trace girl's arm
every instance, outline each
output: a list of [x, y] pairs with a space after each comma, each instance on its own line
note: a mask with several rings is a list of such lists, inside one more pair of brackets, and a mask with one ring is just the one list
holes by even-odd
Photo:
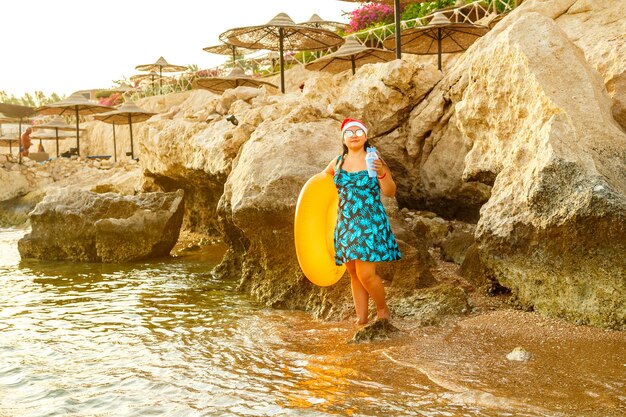
[[377, 172], [378, 180], [380, 185], [381, 193], [386, 196], [390, 197], [394, 197], [396, 193], [396, 185], [392, 177], [391, 172], [388, 167], [381, 162], [381, 160], [374, 160], [374, 167]]
[[337, 162], [336, 159], [332, 159], [334, 160], [331, 160], [327, 167], [323, 170], [323, 172], [332, 176], [334, 176], [335, 170], [334, 172], [334, 167]]

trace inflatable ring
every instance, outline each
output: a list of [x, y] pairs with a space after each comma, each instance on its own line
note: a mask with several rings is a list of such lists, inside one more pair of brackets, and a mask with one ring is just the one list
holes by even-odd
[[315, 175], [306, 182], [301, 191], [297, 202], [294, 226], [294, 233], [297, 258], [304, 275], [313, 283], [320, 286], [328, 286], [337, 282], [343, 275], [346, 269], [345, 265], [338, 266], [335, 264], [334, 231], [337, 217], [338, 201], [338, 193], [331, 175], [322, 172]]

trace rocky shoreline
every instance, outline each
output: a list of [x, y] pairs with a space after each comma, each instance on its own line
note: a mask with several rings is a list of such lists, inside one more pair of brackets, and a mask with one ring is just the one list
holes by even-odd
[[[218, 96], [202, 90], [144, 99], [139, 106], [160, 112], [137, 131], [139, 162], [55, 161], [18, 167], [6, 160], [0, 170], [0, 180], [11, 185], [1, 193], [5, 223], [50, 193], [51, 188], [71, 187], [96, 193], [115, 192], [122, 195], [185, 192], [182, 232], [197, 234], [211, 241], [223, 241], [229, 248], [215, 273], [240, 280], [239, 288], [274, 308], [303, 309], [322, 319], [345, 319], [353, 313], [347, 279], [330, 288], [313, 287], [300, 272], [293, 245], [293, 221], [298, 193], [304, 182], [340, 153], [338, 126], [343, 117], [358, 117], [371, 126], [371, 142], [381, 150], [398, 183], [397, 199], [384, 201], [405, 259], [380, 268], [394, 316], [410, 318], [424, 325], [471, 312], [470, 292], [504, 294], [517, 307], [585, 324], [626, 331], [626, 119], [624, 115], [626, 67], [622, 23], [609, 17], [621, 11], [617, 0], [597, 4], [584, 0], [527, 0], [442, 72], [422, 59], [408, 56], [401, 61], [362, 66], [353, 77], [345, 72], [334, 76], [297, 69], [287, 71], [288, 83], [305, 87], [283, 95], [264, 89], [240, 87]], [[100, 154], [109, 154], [103, 126], [87, 123], [84, 148]]]

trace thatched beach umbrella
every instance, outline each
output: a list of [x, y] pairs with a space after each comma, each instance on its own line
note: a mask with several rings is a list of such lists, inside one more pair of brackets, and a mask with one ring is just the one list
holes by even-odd
[[203, 50], [209, 53], [217, 54], [222, 55], [232, 55], [233, 65], [235, 64], [237, 54], [242, 55], [248, 54], [254, 51], [253, 50], [235, 46], [236, 45], [223, 44], [219, 44], [221, 45], [217, 45], [203, 48]]
[[[59, 136], [59, 131], [72, 131], [76, 128], [68, 124], [59, 116], [56, 116], [49, 121], [45, 123], [31, 126], [35, 130], [48, 129], [55, 130], [56, 144], [56, 155], [58, 159], [59, 155], [59, 144], [58, 142], [59, 138], [64, 139], [72, 135], [63, 135]], [[78, 130], [86, 130], [80, 128]], [[32, 138], [36, 136], [31, 135]]]
[[344, 23], [323, 20], [318, 14], [313, 14], [310, 19], [305, 22], [300, 23], [300, 25], [323, 29], [336, 32], [337, 30], [341, 30], [346, 31], [349, 27], [349, 25]]
[[[147, 120], [156, 114], [142, 109], [130, 100], [126, 100], [118, 109], [95, 116], [96, 119], [104, 122], [113, 124], [113, 129], [115, 124], [129, 124], [131, 147], [131, 158], [134, 159], [133, 135], [132, 124], [142, 122]], [[114, 138], [114, 159], [117, 160], [116, 153], [115, 135]]]
[[[4, 123], [10, 123], [16, 120], [7, 116], [0, 112], [0, 134], [1, 132], [1, 124]], [[10, 149], [10, 153], [12, 154], [12, 144], [13, 143], [9, 142], [5, 144], [8, 145]]]
[[381, 49], [367, 47], [359, 43], [354, 37], [350, 36], [342, 46], [335, 52], [320, 58], [305, 66], [306, 69], [336, 73], [351, 69], [354, 76], [356, 67], [370, 63], [394, 61], [395, 55], [393, 52]]
[[[15, 118], [14, 122], [18, 122], [18, 143], [21, 139], [22, 131], [22, 124], [27, 121], [29, 117], [35, 113], [35, 109], [33, 107], [4, 103], [0, 103], [0, 111], [6, 116], [10, 118]], [[18, 160], [20, 164], [22, 161], [22, 153], [18, 151]]]
[[150, 79], [151, 84], [154, 84], [154, 80], [158, 77], [159, 77], [159, 74], [153, 71], [149, 72], [151, 73], [143, 74], [137, 74], [130, 77], [130, 82], [131, 80], [134, 84], [135, 83], [145, 80]]
[[46, 115], [66, 115], [71, 114], [75, 116], [76, 122], [76, 128], [77, 152], [80, 156], [79, 116], [80, 115], [92, 115], [108, 111], [112, 109], [112, 107], [101, 105], [85, 98], [85, 96], [79, 93], [74, 93], [66, 99], [59, 102], [46, 105], [35, 109], [39, 114]]
[[9, 117], [0, 112], [0, 124], [3, 123], [9, 123], [15, 121], [15, 118]]
[[224, 91], [241, 86], [260, 87], [263, 85], [267, 85], [275, 88], [279, 88], [277, 86], [271, 83], [257, 79], [245, 74], [244, 71], [238, 68], [234, 68], [226, 77], [214, 77], [202, 78], [194, 80], [192, 84], [193, 88], [205, 89], [216, 94], [222, 94]]
[[135, 90], [135, 88], [130, 86], [126, 83], [122, 83], [118, 86], [110, 89], [105, 90], [107, 91], [115, 93], [122, 93], [122, 94], [130, 92]]
[[284, 94], [284, 51], [316, 51], [338, 46], [344, 42], [343, 38], [334, 32], [318, 28], [298, 25], [285, 13], [280, 13], [269, 22], [263, 25], [235, 28], [222, 33], [219, 37], [222, 42], [233, 45], [253, 49], [278, 50], [280, 60], [281, 90]]
[[19, 153], [19, 141], [20, 141], [19, 137], [10, 135], [3, 135], [1, 136], [0, 137], [0, 146], [3, 147], [9, 147], [9, 152], [12, 156], [12, 149], [14, 145], [16, 145]]
[[73, 135], [68, 133], [63, 133], [59, 134], [58, 130], [55, 132], [48, 132], [40, 130], [30, 135], [30, 139], [38, 139], [41, 145], [43, 140], [54, 140], [56, 144], [56, 153], [57, 159], [59, 156], [59, 140], [64, 140], [73, 137]]
[[149, 64], [145, 64], [139, 65], [134, 68], [140, 71], [158, 71], [159, 76], [160, 90], [162, 90], [162, 72], [180, 72], [188, 70], [186, 66], [176, 65], [168, 63], [163, 57], [159, 57], [159, 59], [155, 63]]
[[398, 39], [400, 40], [404, 51], [408, 53], [429, 55], [427, 54], [438, 54], [438, 69], [442, 70], [441, 53], [456, 53], [464, 51], [480, 37], [489, 31], [488, 27], [464, 23], [451, 23], [449, 19], [441, 12], [436, 12], [428, 25], [411, 28], [402, 32], [400, 37], [392, 36], [383, 41], [386, 48], [393, 49]]
[[[401, 14], [402, 8], [408, 4], [415, 3], [421, 3], [431, 1], [429, 0], [372, 0], [375, 2], [394, 6], [394, 17], [395, 29], [394, 33], [397, 34], [401, 32], [400, 24], [401, 18]], [[396, 58], [401, 59], [402, 46], [399, 40], [396, 43], [395, 48], [387, 48], [390, 49], [395, 49], [396, 53]], [[360, 0], [343, 0], [341, 1], [354, 2], [363, 2]]]

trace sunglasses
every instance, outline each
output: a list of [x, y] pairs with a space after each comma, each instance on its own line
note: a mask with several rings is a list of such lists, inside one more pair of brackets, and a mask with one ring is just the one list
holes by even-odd
[[363, 137], [365, 134], [364, 130], [360, 129], [355, 130], [357, 131], [347, 130], [343, 133], [344, 138], [350, 138], [356, 135], [358, 137]]

